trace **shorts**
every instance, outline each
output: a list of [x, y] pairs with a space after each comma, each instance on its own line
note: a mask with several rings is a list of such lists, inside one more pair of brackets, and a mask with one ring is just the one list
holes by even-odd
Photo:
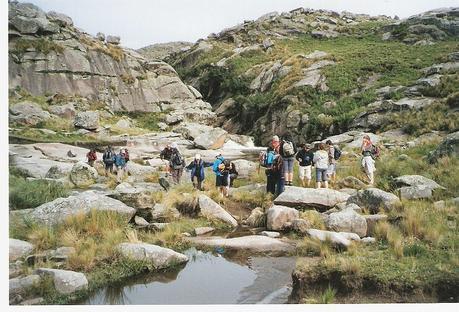
[[308, 166], [300, 166], [299, 169], [299, 177], [302, 181], [305, 177], [307, 180], [311, 180], [312, 172], [312, 166], [310, 165]]
[[316, 168], [316, 182], [323, 182], [328, 181], [327, 170], [329, 169], [322, 169]]
[[228, 175], [217, 175], [216, 178], [216, 186], [219, 187], [224, 187], [228, 186]]
[[330, 166], [328, 167], [327, 172], [328, 175], [332, 175], [332, 174], [336, 173], [336, 165], [337, 164], [333, 163], [328, 165]]
[[288, 157], [290, 158], [284, 158], [283, 161], [283, 173], [291, 173], [293, 172], [294, 158], [292, 157]]

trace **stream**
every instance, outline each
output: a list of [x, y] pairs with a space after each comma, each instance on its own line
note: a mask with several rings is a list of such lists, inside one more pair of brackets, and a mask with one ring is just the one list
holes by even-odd
[[128, 279], [119, 285], [111, 285], [96, 291], [80, 304], [99, 305], [169, 304], [277, 304], [286, 303], [291, 292], [291, 275], [294, 268], [296, 259], [292, 257], [280, 257], [252, 256], [247, 259], [240, 259], [232, 257], [226, 257], [216, 253], [204, 252], [191, 248], [184, 253], [191, 259], [181, 270], [147, 274]]

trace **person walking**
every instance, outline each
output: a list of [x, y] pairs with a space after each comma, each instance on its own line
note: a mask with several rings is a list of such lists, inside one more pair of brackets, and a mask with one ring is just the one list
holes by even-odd
[[225, 170], [224, 157], [220, 154], [216, 155], [216, 160], [213, 165], [213, 172], [215, 173], [216, 177], [216, 187], [218, 188], [219, 192], [222, 197], [228, 197], [228, 188], [227, 190], [228, 182], [228, 172], [229, 171]]
[[275, 185], [275, 195], [276, 197], [280, 195], [285, 189], [285, 179], [283, 165], [284, 167], [284, 159], [283, 161], [281, 154], [276, 154], [275, 157], [273, 161], [272, 170], [273, 177]]
[[166, 162], [166, 173], [169, 174], [171, 173], [170, 162], [170, 161], [172, 154], [172, 149], [170, 144], [167, 144], [165, 148], [160, 152], [160, 159]]
[[328, 151], [329, 161], [329, 166], [327, 172], [329, 178], [333, 184], [336, 182], [336, 167], [337, 161], [339, 157], [341, 154], [340, 150], [335, 146], [332, 144], [331, 140], [327, 140], [326, 143], [326, 147]]
[[103, 155], [103, 162], [105, 166], [105, 175], [108, 176], [108, 173], [112, 174], [113, 172], [113, 167], [115, 160], [115, 154], [113, 151], [111, 146], [108, 146], [104, 152]]
[[368, 178], [370, 186], [374, 184], [374, 172], [376, 171], [375, 162], [375, 158], [379, 156], [379, 148], [378, 148], [372, 143], [371, 139], [368, 135], [364, 135], [361, 147], [361, 151], [363, 156], [362, 163], [361, 163], [364, 170]]
[[97, 159], [97, 154], [95, 149], [91, 149], [87, 154], [86, 156], [87, 158], [87, 162], [89, 166], [94, 167], [94, 164]]
[[321, 183], [323, 182], [324, 187], [328, 189], [328, 179], [327, 172], [329, 164], [329, 160], [328, 153], [326, 150], [326, 147], [324, 143], [320, 143], [317, 151], [314, 153], [313, 162], [315, 166], [316, 170], [316, 188], [321, 188]]
[[238, 172], [236, 166], [233, 162], [230, 163], [229, 174], [229, 187], [233, 187], [234, 180], [237, 179], [238, 175]]
[[175, 142], [170, 145], [172, 146], [171, 147], [172, 151], [169, 163], [170, 170], [172, 177], [172, 179], [175, 184], [179, 184], [180, 183], [183, 172], [183, 170], [185, 166], [185, 161], [178, 148], [177, 144]]
[[300, 149], [296, 155], [296, 159], [299, 163], [299, 177], [301, 181], [302, 187], [306, 187], [306, 184], [309, 188], [312, 177], [312, 169], [313, 159], [314, 155], [309, 145], [307, 144], [302, 144]]
[[203, 180], [204, 182], [205, 176], [205, 168], [213, 166], [213, 163], [203, 161], [200, 154], [196, 154], [193, 161], [187, 166], [186, 165], [186, 169], [191, 171], [191, 175], [190, 173], [192, 183], [194, 188], [202, 191], [203, 190], [202, 185]]
[[283, 168], [285, 183], [288, 187], [293, 185], [293, 175], [294, 157], [297, 151], [296, 147], [292, 140], [291, 136], [288, 133], [283, 139], [280, 144], [279, 153], [283, 160]]
[[125, 156], [123, 149], [120, 149], [119, 153], [115, 155], [115, 164], [117, 172], [117, 182], [120, 183], [121, 183], [124, 178], [124, 177], [127, 172], [127, 170]]
[[273, 147], [269, 146], [264, 156], [263, 162], [263, 166], [266, 167], [265, 172], [267, 179], [266, 191], [274, 195], [275, 194], [276, 186], [276, 181], [272, 166], [276, 155]]

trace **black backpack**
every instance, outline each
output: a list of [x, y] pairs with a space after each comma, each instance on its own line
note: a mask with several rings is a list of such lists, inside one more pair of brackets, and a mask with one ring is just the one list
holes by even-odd
[[334, 159], [337, 160], [340, 158], [342, 153], [341, 150], [340, 150], [336, 147], [334, 147]]
[[110, 149], [109, 151], [106, 151], [103, 155], [103, 161], [107, 163], [113, 163], [113, 153]]
[[179, 152], [176, 152], [172, 155], [171, 160], [171, 164], [174, 169], [178, 169], [183, 166], [184, 161], [183, 158]]

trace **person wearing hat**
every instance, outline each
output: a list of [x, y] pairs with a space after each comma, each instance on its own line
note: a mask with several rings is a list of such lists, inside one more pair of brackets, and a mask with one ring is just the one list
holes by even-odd
[[172, 149], [170, 144], [167, 144], [165, 148], [160, 152], [160, 159], [165, 161], [166, 163], [166, 173], [171, 173], [170, 162], [170, 161], [172, 154]]
[[306, 187], [305, 179], [306, 179], [308, 188], [310, 184], [312, 176], [312, 165], [314, 156], [313, 152], [312, 152], [309, 144], [301, 144], [300, 149], [296, 155], [296, 159], [299, 163], [299, 177], [301, 181], [303, 187]]
[[183, 172], [183, 168], [185, 167], [185, 161], [178, 148], [178, 146], [175, 142], [171, 144], [171, 150], [172, 148], [171, 157], [169, 162], [170, 164], [170, 168], [173, 182], [177, 184], [179, 184], [180, 183]]
[[199, 190], [203, 190], [202, 185], [203, 180], [204, 182], [205, 176], [205, 168], [213, 166], [213, 163], [209, 162], [203, 161], [200, 154], [196, 154], [193, 161], [185, 168], [189, 171], [191, 170], [190, 177], [194, 188]]

